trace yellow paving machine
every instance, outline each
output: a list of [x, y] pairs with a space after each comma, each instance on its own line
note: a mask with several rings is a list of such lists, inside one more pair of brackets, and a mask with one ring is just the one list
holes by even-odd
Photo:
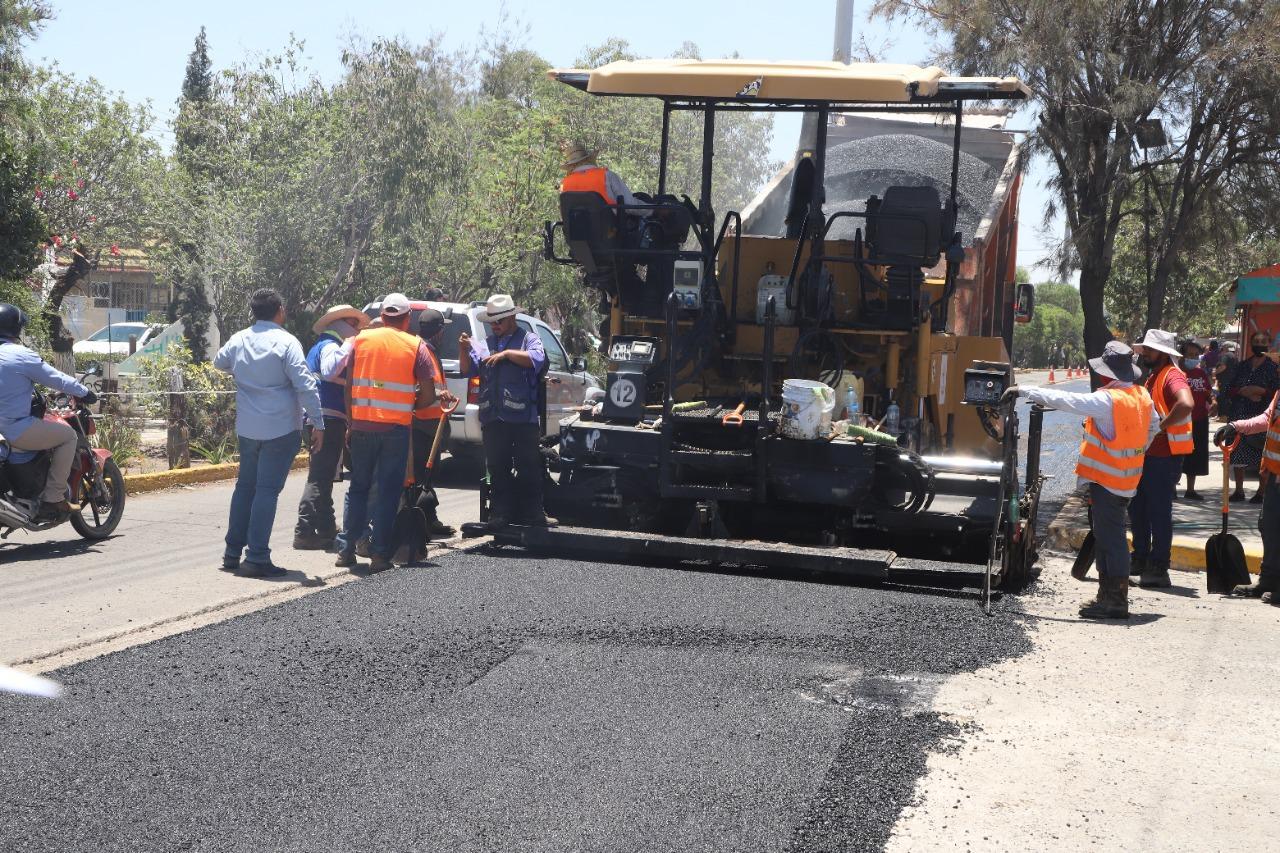
[[[592, 70], [553, 70], [550, 76], [593, 97], [652, 97], [662, 104], [658, 186], [629, 204], [591, 192], [562, 193], [559, 221], [546, 224], [546, 258], [580, 268], [583, 286], [598, 290], [607, 318], [603, 348], [609, 364], [605, 399], [563, 421], [558, 446], [548, 448], [547, 506], [560, 526], [500, 530], [497, 542], [542, 551], [809, 570], [915, 583], [960, 575], [989, 588], [1022, 584], [1035, 558], [1034, 526], [1040, 487], [1038, 414], [1030, 415], [1026, 467], [1019, 466], [1019, 418], [1000, 398], [1012, 379], [1009, 357], [1013, 322], [1029, 317], [1031, 293], [1013, 282], [1021, 154], [990, 106], [1028, 97], [1017, 79], [953, 77], [939, 69], [903, 65], [674, 59], [615, 62]], [[797, 155], [744, 211], [712, 210], [716, 118], [745, 110], [803, 113], [805, 127]], [[674, 195], [667, 186], [671, 117], [682, 110], [694, 112], [703, 123], [701, 180], [697, 199]]]

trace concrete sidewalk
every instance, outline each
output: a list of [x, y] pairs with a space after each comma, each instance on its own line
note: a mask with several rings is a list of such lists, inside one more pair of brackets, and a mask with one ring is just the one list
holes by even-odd
[[[1186, 501], [1182, 496], [1185, 491], [1185, 477], [1180, 481], [1174, 506], [1174, 536], [1171, 558], [1172, 568], [1199, 572], [1205, 568], [1205, 543], [1209, 536], [1221, 531], [1222, 522], [1221, 501], [1222, 455], [1218, 447], [1210, 447], [1209, 475], [1197, 478], [1197, 491], [1206, 498], [1203, 502]], [[1078, 551], [1088, 532], [1087, 506], [1083, 497], [1077, 493], [1068, 498], [1058, 515], [1049, 526], [1048, 537], [1052, 546], [1069, 551]], [[1262, 504], [1245, 502], [1229, 504], [1229, 532], [1238, 538], [1243, 545], [1250, 572], [1259, 573], [1262, 554], [1262, 539], [1257, 525]], [[1257, 477], [1248, 477], [1246, 481], [1246, 494], [1251, 497], [1257, 490]]]

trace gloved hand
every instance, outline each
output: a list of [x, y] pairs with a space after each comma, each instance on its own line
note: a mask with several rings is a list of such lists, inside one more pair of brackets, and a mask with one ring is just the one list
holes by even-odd
[[1232, 424], [1228, 424], [1219, 428], [1214, 435], [1214, 443], [1220, 447], [1232, 444], [1235, 440], [1238, 434], [1236, 429]]
[[85, 395], [80, 398], [86, 405], [92, 405], [98, 402], [98, 396], [90, 387]]
[[1002, 406], [1014, 403], [1020, 395], [1021, 389], [1016, 384], [1008, 387], [1000, 399], [1000, 405]]

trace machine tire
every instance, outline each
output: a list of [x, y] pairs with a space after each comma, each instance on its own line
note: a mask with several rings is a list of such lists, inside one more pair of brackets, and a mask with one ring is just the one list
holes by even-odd
[[74, 529], [84, 538], [92, 540], [100, 540], [109, 537], [114, 531], [122, 519], [126, 500], [126, 491], [123, 475], [114, 461], [108, 458], [103, 465], [103, 479], [108, 491], [108, 499], [96, 505], [92, 502], [90, 481], [82, 480], [80, 493], [78, 497], [81, 503], [81, 509], [71, 514], [70, 521]]

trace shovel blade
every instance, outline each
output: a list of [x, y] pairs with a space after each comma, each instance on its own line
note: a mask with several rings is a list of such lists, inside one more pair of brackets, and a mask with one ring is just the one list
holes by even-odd
[[1078, 580], [1084, 580], [1090, 568], [1093, 564], [1095, 555], [1095, 535], [1091, 529], [1086, 536], [1072, 566], [1071, 573], [1072, 577]]
[[1220, 533], [1210, 536], [1205, 545], [1207, 585], [1210, 594], [1228, 594], [1235, 585], [1251, 583], [1243, 547], [1236, 536], [1226, 533]]

